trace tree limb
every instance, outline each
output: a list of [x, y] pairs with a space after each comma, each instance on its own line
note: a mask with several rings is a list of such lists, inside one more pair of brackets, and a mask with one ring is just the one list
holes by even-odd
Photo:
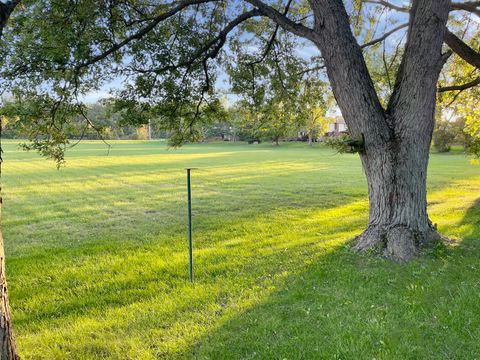
[[[270, 51], [275, 41], [280, 25], [277, 22], [274, 30], [270, 38], [264, 51], [262, 56], [258, 59], [250, 63], [251, 66], [258, 64], [264, 61], [266, 57]], [[288, 0], [288, 1], [283, 12], [283, 15], [286, 16], [289, 10], [291, 4], [293, 0]]]
[[438, 92], [457, 91], [463, 91], [470, 88], [474, 87], [480, 84], [480, 76], [474, 80], [470, 82], [463, 84], [459, 85], [455, 85], [443, 87], [438, 88]]
[[262, 15], [258, 9], [255, 9], [242, 14], [228, 23], [218, 34], [198, 50], [187, 60], [178, 63], [157, 68], [147, 69], [132, 68], [132, 72], [145, 73], [155, 73], [160, 74], [167, 71], [185, 67], [189, 68], [198, 60], [202, 61], [202, 66], [205, 68], [204, 62], [209, 59], [213, 59], [217, 57], [219, 52], [223, 46], [229, 33], [237, 26], [241, 23], [253, 17]]
[[[469, 1], [465, 2], [453, 2], [451, 5], [451, 10], [461, 10], [470, 12], [480, 16], [480, 1]], [[394, 10], [402, 12], [409, 12], [409, 8], [396, 5], [384, 0], [364, 0], [363, 3], [369, 3], [383, 6], [388, 8]]]
[[284, 29], [293, 33], [301, 37], [311, 40], [315, 37], [315, 32], [311, 29], [305, 26], [290, 19], [285, 15], [284, 15], [274, 8], [266, 4], [260, 0], [244, 0], [247, 2], [256, 7], [260, 10], [262, 14], [268, 17], [278, 24]]
[[[380, 142], [387, 141], [390, 137], [390, 131], [387, 120], [360, 47], [352, 31], [349, 16], [343, 1], [337, 0], [309, 0], [313, 12], [315, 21], [315, 33], [314, 42], [320, 50], [322, 55], [334, 96], [352, 135], [359, 136], [363, 133], [368, 135], [375, 133]], [[369, 136], [368, 141], [374, 138]]]
[[[202, 61], [203, 66], [206, 79], [206, 92], [210, 88], [210, 84], [208, 72], [207, 63], [208, 59], [213, 59], [217, 57], [221, 49], [225, 43], [228, 34], [237, 26], [241, 23], [253, 17], [261, 15], [260, 11], [258, 9], [254, 9], [239, 16], [227, 24], [227, 26], [221, 31], [217, 37], [212, 40], [196, 54], [202, 54], [213, 46], [213, 49], [206, 53]], [[195, 57], [192, 62], [192, 64], [195, 60]]]
[[181, 11], [186, 8], [192, 5], [197, 5], [210, 2], [219, 1], [217, 0], [182, 0], [179, 4], [168, 11], [157, 16], [156, 16], [152, 22], [138, 31], [128, 37], [121, 42], [117, 43], [107, 50], [100, 54], [76, 66], [77, 70], [96, 63], [104, 59], [116, 51], [127, 45], [134, 40], [140, 39], [141, 38], [152, 30], [161, 22], [173, 16]]
[[404, 28], [408, 27], [409, 23], [405, 23], [403, 24], [402, 24], [389, 31], [380, 37], [372, 40], [362, 45], [361, 46], [362, 49], [373, 45], [383, 41], [391, 35], [396, 32]]
[[480, 17], [480, 1], [467, 1], [469, 2], [457, 3], [452, 3], [451, 7], [453, 11], [454, 10], [461, 10], [465, 11], [470, 12]]
[[[447, 29], [444, 40], [447, 45], [463, 59], [472, 65], [480, 69], [480, 54], [471, 48]], [[480, 1], [469, 1], [465, 2], [455, 2], [451, 3], [451, 10], [462, 10], [470, 12], [480, 16]], [[370, 3], [384, 6], [391, 9], [403, 12], [409, 12], [409, 8], [395, 5], [387, 1], [381, 0], [364, 0], [365, 3]]]
[[[406, 131], [416, 131], [426, 125], [421, 122], [415, 123], [416, 128], [400, 115], [412, 108], [421, 108], [428, 98], [434, 99], [437, 90], [436, 81], [443, 65], [441, 50], [450, 7], [450, 0], [415, 0], [411, 5], [408, 37], [402, 62], [399, 68], [394, 88], [387, 107], [387, 111], [393, 117], [405, 122], [400, 127]], [[429, 20], [435, 17], [435, 21]]]
[[2, 37], [3, 31], [4, 28], [11, 14], [15, 8], [20, 2], [20, 0], [12, 0], [4, 2], [0, 2], [0, 38]]
[[408, 12], [409, 10], [408, 8], [404, 7], [398, 6], [387, 1], [381, 0], [365, 0], [362, 2], [367, 3], [369, 3], [383, 6], [391, 9], [403, 12]]
[[476, 68], [480, 69], [480, 53], [476, 51], [469, 46], [454, 34], [447, 29], [444, 38], [445, 43], [459, 56], [464, 60]]

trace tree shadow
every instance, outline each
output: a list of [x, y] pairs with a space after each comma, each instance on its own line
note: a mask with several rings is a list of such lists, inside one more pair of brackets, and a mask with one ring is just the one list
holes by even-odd
[[225, 314], [214, 331], [207, 334], [179, 355], [178, 358], [223, 359], [406, 359], [472, 358], [480, 352], [480, 345], [477, 340], [480, 336], [480, 292], [479, 288], [480, 268], [478, 260], [480, 256], [480, 197], [468, 210], [458, 225], [466, 225], [463, 241], [454, 247], [439, 247], [428, 254], [408, 264], [397, 264], [368, 255], [356, 255], [342, 246], [328, 253], [318, 252], [307, 265], [298, 258], [298, 270], [270, 285], [273, 289], [268, 295], [239, 312]]
[[[169, 353], [152, 334], [173, 332], [177, 338], [182, 330], [177, 328], [182, 321], [194, 327], [206, 320], [197, 317], [198, 313], [214, 322], [225, 308], [229, 309], [227, 302], [236, 301], [245, 293], [254, 294], [267, 283], [292, 267], [293, 261], [309, 253], [310, 244], [318, 242], [319, 230], [325, 242], [344, 240], [351, 236], [351, 232], [365, 225], [365, 201], [353, 201], [346, 196], [334, 206], [312, 207], [292, 208], [280, 196], [271, 202], [272, 208], [267, 212], [239, 216], [234, 213], [223, 217], [220, 223], [205, 223], [195, 229], [195, 264], [197, 283], [193, 289], [187, 281], [187, 260], [184, 234], [178, 234], [178, 225], [167, 231], [163, 224], [152, 224], [164, 233], [143, 242], [136, 240], [121, 240], [126, 234], [121, 232], [115, 237], [89, 244], [73, 244], [69, 247], [30, 252], [20, 257], [10, 258], [9, 269], [13, 275], [10, 282], [16, 329], [22, 348], [39, 348], [38, 340], [51, 338], [60, 353], [88, 354], [93, 357], [106, 353], [115, 358], [115, 347], [106, 341], [113, 325], [118, 333], [133, 331], [132, 339], [147, 335], [151, 337], [147, 346], [157, 357]], [[25, 357], [40, 355], [40, 351], [23, 353]], [[95, 347], [85, 347], [100, 340], [104, 341]], [[139, 352], [133, 352], [130, 356], [135, 358]], [[126, 351], [126, 345], [122, 345], [121, 351]], [[44, 352], [48, 345], [41, 345]], [[235, 282], [241, 285], [235, 289]], [[115, 338], [108, 341], [119, 341]]]

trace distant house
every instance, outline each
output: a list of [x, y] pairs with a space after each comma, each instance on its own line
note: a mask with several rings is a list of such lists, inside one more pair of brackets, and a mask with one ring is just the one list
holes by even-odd
[[[310, 140], [314, 142], [321, 141], [326, 137], [333, 136], [337, 136], [346, 133], [348, 129], [346, 124], [344, 120], [341, 116], [333, 117], [326, 119], [330, 121], [328, 125], [328, 129], [323, 135], [316, 138]], [[305, 127], [301, 127], [297, 132], [297, 141], [309, 141], [308, 131]]]
[[305, 127], [301, 127], [297, 132], [297, 141], [307, 141], [308, 137], [308, 133]]
[[347, 131], [347, 126], [344, 120], [341, 116], [337, 116], [337, 117], [331, 119], [335, 122], [330, 123], [328, 129], [327, 135], [336, 135], [341, 133]]
[[233, 141], [231, 142], [239, 141], [240, 139], [238, 135], [234, 134], [225, 134], [223, 138], [224, 141]]

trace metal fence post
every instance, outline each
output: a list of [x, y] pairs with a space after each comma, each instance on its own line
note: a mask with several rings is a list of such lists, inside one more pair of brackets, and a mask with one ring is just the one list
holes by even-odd
[[192, 222], [191, 199], [191, 169], [187, 167], [187, 185], [188, 207], [188, 230], [189, 252], [189, 264], [190, 282], [193, 283], [193, 254], [192, 231]]

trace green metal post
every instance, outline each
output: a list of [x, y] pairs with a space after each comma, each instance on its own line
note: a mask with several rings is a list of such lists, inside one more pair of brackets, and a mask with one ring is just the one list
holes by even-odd
[[191, 199], [191, 185], [190, 176], [191, 170], [189, 167], [187, 170], [187, 179], [188, 213], [188, 230], [189, 252], [189, 266], [190, 278], [190, 282], [193, 283], [193, 254], [192, 231], [192, 222]]

